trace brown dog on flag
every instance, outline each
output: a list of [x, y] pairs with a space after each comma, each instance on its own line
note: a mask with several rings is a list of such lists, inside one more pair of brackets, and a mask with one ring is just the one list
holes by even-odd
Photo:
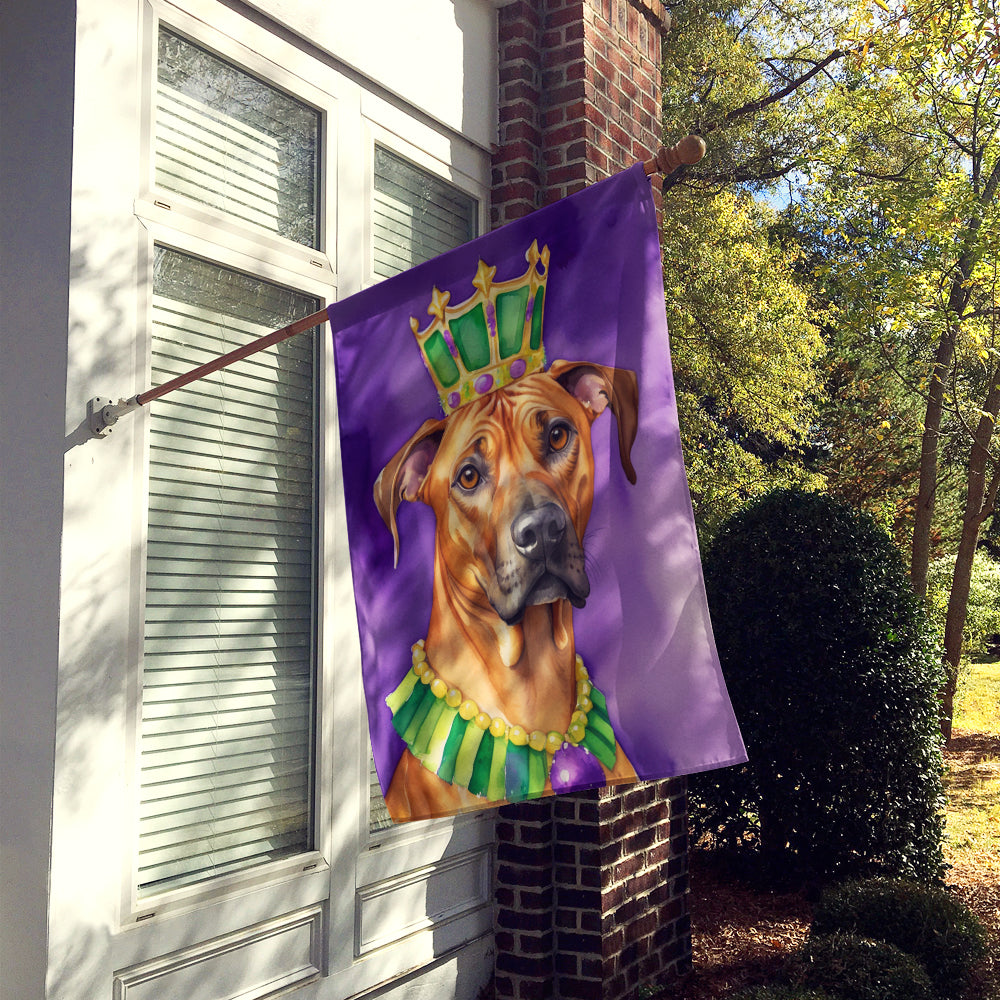
[[386, 802], [394, 821], [442, 815], [576, 787], [636, 780], [636, 773], [615, 740], [603, 695], [593, 685], [574, 644], [573, 609], [583, 607], [590, 592], [583, 542], [593, 500], [595, 474], [590, 425], [608, 407], [617, 419], [620, 457], [629, 482], [636, 482], [630, 454], [638, 423], [638, 387], [634, 372], [594, 364], [555, 361], [548, 370], [531, 373], [462, 406], [443, 419], [426, 421], [382, 470], [374, 487], [375, 502], [398, 547], [397, 512], [401, 500], [426, 502], [436, 514], [433, 598], [426, 639], [413, 645], [413, 669], [388, 699], [395, 727], [407, 745], [387, 791]]

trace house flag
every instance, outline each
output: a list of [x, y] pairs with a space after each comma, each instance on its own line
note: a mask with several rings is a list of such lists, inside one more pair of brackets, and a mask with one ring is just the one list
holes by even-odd
[[328, 308], [334, 340], [342, 465], [365, 694], [376, 770], [394, 821], [440, 816], [570, 790], [680, 775], [742, 762], [747, 758], [715, 650], [680, 444], [668, 345], [658, 233], [649, 182], [640, 164]]

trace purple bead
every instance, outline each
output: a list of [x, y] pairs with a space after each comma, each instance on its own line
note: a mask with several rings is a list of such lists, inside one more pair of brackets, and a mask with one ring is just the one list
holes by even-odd
[[453, 390], [448, 397], [448, 404], [451, 409], [455, 409], [459, 406], [461, 399], [459, 392]]
[[601, 763], [583, 746], [574, 746], [566, 740], [554, 755], [550, 773], [550, 779], [553, 791], [560, 792], [593, 787], [603, 787], [607, 782]]
[[524, 375], [527, 367], [526, 361], [522, 358], [518, 358], [510, 364], [510, 374], [513, 379], [517, 379]]
[[493, 376], [490, 374], [485, 374], [476, 379], [474, 384], [474, 388], [477, 394], [482, 395], [490, 391], [493, 385]]

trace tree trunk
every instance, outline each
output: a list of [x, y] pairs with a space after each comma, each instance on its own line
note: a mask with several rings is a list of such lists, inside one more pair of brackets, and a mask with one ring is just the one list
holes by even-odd
[[910, 577], [915, 592], [922, 598], [926, 596], [927, 579], [930, 557], [930, 545], [937, 481], [937, 455], [944, 400], [944, 378], [952, 363], [956, 340], [955, 328], [950, 323], [937, 348], [930, 378], [921, 444], [918, 493], [912, 539]]
[[941, 695], [941, 730], [946, 741], [951, 737], [954, 704], [974, 559], [982, 523], [993, 513], [1000, 476], [1000, 465], [993, 460], [994, 470], [991, 482], [987, 478], [991, 461], [989, 448], [1000, 403], [1000, 372], [994, 374], [984, 405], [984, 410], [975, 433], [969, 461], [966, 499], [961, 534], [949, 598], [944, 637], [944, 660], [946, 679]]
[[987, 209], [992, 206], [1000, 185], [1000, 158], [994, 164], [987, 181], [980, 192], [977, 185], [977, 206], [966, 226], [962, 252], [957, 262], [956, 272], [950, 288], [946, 314], [947, 329], [936, 351], [930, 381], [921, 447], [920, 475], [911, 551], [911, 582], [917, 594], [925, 598], [930, 554], [930, 543], [936, 491], [938, 443], [944, 398], [944, 379], [953, 361], [957, 332], [970, 298], [969, 280], [972, 273], [975, 244]]

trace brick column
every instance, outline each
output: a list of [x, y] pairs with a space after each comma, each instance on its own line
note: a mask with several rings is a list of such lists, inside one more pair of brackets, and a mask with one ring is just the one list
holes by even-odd
[[495, 228], [651, 155], [660, 143], [660, 46], [669, 17], [661, 0], [516, 0], [499, 9], [499, 136], [493, 159], [492, 221]]
[[[691, 946], [687, 901], [687, 810], [684, 778], [552, 798], [501, 808], [497, 819], [496, 930], [496, 997], [517, 1000], [620, 1000], [641, 985], [682, 973], [690, 967]], [[515, 0], [499, 9], [499, 136], [493, 160], [492, 225], [509, 222], [651, 155], [660, 143], [660, 50], [668, 18], [661, 0]]]
[[547, 798], [500, 808], [496, 825], [496, 859], [494, 897], [495, 986], [496, 996], [521, 1000], [552, 1000], [555, 996], [553, 955], [555, 949], [553, 843], [553, 798]]

